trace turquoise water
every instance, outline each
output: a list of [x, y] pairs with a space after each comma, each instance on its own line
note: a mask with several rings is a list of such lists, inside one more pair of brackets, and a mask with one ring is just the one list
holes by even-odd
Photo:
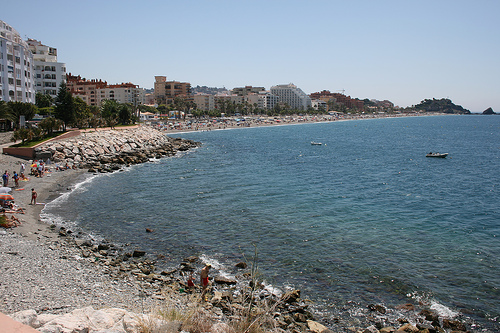
[[[76, 190], [47, 206], [45, 213], [78, 225], [86, 231], [117, 243], [130, 243], [132, 247], [167, 256], [164, 265], [176, 265], [186, 256], [197, 255], [215, 263], [219, 269], [230, 271], [235, 262], [253, 256], [254, 246], [258, 249], [260, 270], [268, 282], [280, 287], [289, 286], [301, 289], [304, 296], [317, 302], [327, 316], [348, 316], [346, 308], [355, 307], [364, 308], [371, 303], [381, 303], [392, 308], [416, 299], [441, 305], [452, 311], [462, 311], [482, 325], [498, 329], [497, 318], [500, 314], [500, 241], [499, 183], [500, 157], [500, 116], [435, 116], [365, 120], [178, 134], [177, 136], [201, 141], [203, 146], [188, 153], [129, 168], [124, 172], [94, 177]], [[429, 151], [450, 153], [447, 159], [425, 158]], [[155, 233], [145, 234], [145, 227], [154, 229]], [[311, 141], [323, 142], [323, 146], [312, 146]]]

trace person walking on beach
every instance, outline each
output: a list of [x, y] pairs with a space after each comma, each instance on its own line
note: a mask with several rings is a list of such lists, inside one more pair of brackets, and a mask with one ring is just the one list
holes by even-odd
[[31, 191], [32, 191], [31, 203], [29, 204], [31, 204], [34, 205], [32, 204], [36, 205], [37, 193], [34, 189], [33, 187]]
[[3, 181], [3, 186], [6, 187], [8, 186], [9, 175], [7, 170], [6, 170], [2, 177]]
[[204, 268], [202, 269], [200, 273], [200, 277], [202, 288], [202, 296], [201, 294], [202, 300], [203, 300], [207, 291], [209, 283], [209, 271], [211, 267], [211, 265], [210, 264], [206, 264]]

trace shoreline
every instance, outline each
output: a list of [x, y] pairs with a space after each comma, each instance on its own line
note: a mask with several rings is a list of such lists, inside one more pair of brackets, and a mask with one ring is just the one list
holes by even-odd
[[[22, 208], [25, 208], [25, 214], [20, 215], [26, 222], [11, 230], [31, 240], [44, 238], [51, 239], [57, 239], [57, 233], [50, 229], [50, 225], [40, 220], [40, 215], [44, 206], [40, 205], [32, 206], [27, 204], [30, 200], [30, 189], [34, 187], [38, 194], [37, 202], [49, 202], [54, 200], [66, 192], [72, 191], [73, 187], [83, 181], [84, 175], [89, 174], [88, 169], [72, 169], [64, 171], [54, 171], [42, 178], [38, 178], [33, 176], [28, 177], [30, 182], [20, 182], [20, 187], [26, 189], [23, 191], [13, 191], [15, 199], [21, 202]], [[286, 126], [321, 123], [343, 121], [378, 119], [423, 116], [446, 115], [444, 114], [417, 114], [413, 115], [405, 115], [389, 116], [381, 115], [362, 117], [354, 117], [342, 119], [330, 120], [306, 120], [298, 122], [294, 122], [270, 124], [254, 124], [254, 126], [240, 126], [235, 123], [226, 125], [225, 128], [215, 128], [211, 130], [222, 130], [252, 128], [261, 127]], [[11, 172], [19, 170], [21, 162], [28, 163], [27, 159], [4, 154], [0, 154], [0, 164], [4, 170]], [[189, 129], [191, 130], [161, 130], [165, 135], [189, 133], [203, 130]], [[9, 186], [12, 186], [13, 180], [10, 180]]]
[[[147, 306], [150, 310], [162, 302], [158, 299], [141, 296], [141, 290], [131, 281], [126, 281], [119, 283], [109, 277], [102, 266], [91, 263], [86, 263], [79, 258], [78, 247], [72, 242], [60, 237], [57, 231], [51, 229], [50, 225], [40, 220], [40, 215], [43, 205], [32, 206], [21, 204], [22, 208], [26, 207], [26, 214], [18, 216], [26, 222], [19, 227], [7, 231], [5, 235], [0, 234], [0, 260], [10, 257], [21, 256], [24, 260], [29, 255], [29, 251], [35, 249], [43, 256], [38, 259], [44, 261], [49, 259], [54, 263], [61, 263], [78, 267], [69, 274], [79, 274], [84, 273], [102, 282], [96, 289], [93, 295], [85, 286], [81, 286], [84, 290], [79, 292], [86, 293], [92, 297], [76, 301], [71, 304], [54, 305], [50, 307], [27, 307], [43, 311], [62, 312], [70, 309], [89, 304], [105, 306], [112, 304], [132, 310], [144, 310], [145, 298], [150, 302]], [[39, 201], [49, 202], [72, 190], [76, 184], [80, 183], [88, 172], [84, 169], [55, 172], [41, 179], [32, 177], [29, 182], [24, 183], [26, 191], [16, 191], [15, 199], [30, 201], [29, 189], [34, 186], [37, 190]], [[16, 239], [19, 244], [35, 242], [35, 246], [27, 244], [27, 248], [13, 249]], [[13, 164], [23, 159], [1, 155], [0, 164], [4, 165], [4, 158], [11, 159]], [[20, 290], [30, 287], [30, 282], [28, 278], [26, 283], [19, 287]], [[5, 301], [0, 307], [1, 312], [6, 312], [5, 308], [9, 308]], [[126, 291], [131, 294], [125, 301], [121, 298]], [[4, 280], [10, 276], [0, 273], [0, 278]], [[112, 296], [111, 289], [116, 289], [118, 285], [118, 292]], [[1, 286], [1, 295], [5, 296], [5, 289]], [[38, 285], [41, 298], [45, 294]], [[294, 125], [296, 124], [286, 123], [273, 126]], [[55, 257], [46, 254], [47, 248]], [[8, 248], [11, 250], [6, 250], [4, 243], [9, 243]], [[11, 304], [12, 310], [7, 313], [16, 312]], [[15, 168], [9, 167], [8, 170], [19, 170]], [[225, 129], [243, 128], [239, 126]], [[182, 133], [178, 132], [168, 132], [168, 134]], [[7, 252], [18, 252], [14, 255]], [[35, 299], [31, 304], [39, 302]], [[309, 122], [302, 122], [297, 124], [305, 124]], [[50, 289], [45, 286], [45, 291]], [[28, 274], [24, 272], [20, 276]], [[25, 238], [29, 242], [24, 242]]]
[[[188, 126], [186, 120], [181, 121], [177, 120], [164, 120], [159, 124], [156, 122], [148, 122], [149, 126], [158, 127], [164, 134], [180, 134], [194, 132], [217, 130], [223, 130], [266, 127], [296, 125], [322, 123], [362, 120], [368, 120], [394, 118], [421, 117], [432, 116], [444, 116], [449, 114], [437, 113], [419, 113], [415, 114], [397, 114], [389, 115], [385, 114], [349, 115], [336, 116], [326, 115], [295, 117], [290, 116], [280, 117], [249, 117], [251, 121], [239, 121], [235, 120], [244, 117], [234, 117], [224, 118], [224, 120], [216, 124], [212, 124], [202, 125], [194, 128]], [[177, 130], [174, 126], [164, 126], [164, 123], [175, 122], [181, 124]], [[205, 119], [195, 120], [192, 123], [198, 122], [202, 124], [207, 121]]]

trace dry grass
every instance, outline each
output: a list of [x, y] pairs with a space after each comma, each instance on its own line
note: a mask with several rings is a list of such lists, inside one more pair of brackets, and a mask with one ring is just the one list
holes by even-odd
[[167, 322], [176, 322], [180, 323], [182, 330], [192, 333], [210, 332], [211, 328], [215, 321], [210, 317], [210, 313], [203, 308], [200, 294], [179, 294], [175, 288], [163, 290], [162, 296], [165, 298], [164, 305], [153, 310], [150, 315], [137, 319], [139, 328], [139, 333], [159, 333], [161, 324]]
[[182, 326], [182, 330], [192, 333], [196, 333], [209, 332], [211, 331], [212, 326], [215, 322], [200, 306], [187, 320], [183, 322]]

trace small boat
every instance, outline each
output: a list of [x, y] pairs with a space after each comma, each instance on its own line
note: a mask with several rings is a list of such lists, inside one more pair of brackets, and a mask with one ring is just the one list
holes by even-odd
[[320, 142], [316, 142], [312, 141], [311, 144], [312, 145], [322, 145], [322, 143]]
[[426, 154], [426, 157], [430, 157], [445, 158], [447, 157], [448, 153], [435, 153], [429, 152], [431, 153]]

